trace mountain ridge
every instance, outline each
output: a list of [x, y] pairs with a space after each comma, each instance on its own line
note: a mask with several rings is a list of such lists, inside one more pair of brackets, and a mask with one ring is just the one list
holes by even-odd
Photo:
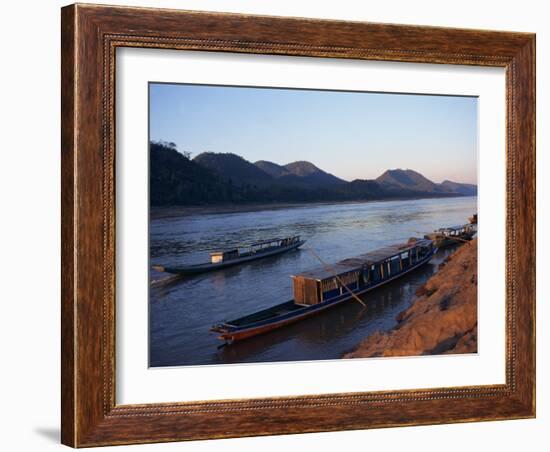
[[232, 183], [239, 185], [244, 185], [248, 184], [255, 185], [264, 185], [271, 182], [272, 177], [264, 171], [236, 154], [230, 153], [223, 153], [203, 152], [193, 158], [193, 161], [201, 166], [217, 173], [224, 178], [232, 181]]
[[439, 191], [438, 185], [416, 171], [409, 169], [395, 169], [391, 170], [387, 170], [375, 180], [379, 183], [388, 187], [395, 187], [404, 188], [416, 191], [423, 191], [434, 192]]
[[473, 184], [464, 183], [460, 183], [448, 180], [445, 180], [439, 185], [449, 191], [465, 195], [477, 195], [477, 185]]
[[345, 184], [345, 181], [319, 168], [312, 163], [307, 161], [296, 161], [284, 165], [284, 168], [291, 173], [308, 181], [313, 184], [327, 184], [331, 185], [340, 184]]
[[416, 191], [439, 193], [452, 193], [459, 194], [464, 196], [477, 194], [477, 185], [473, 184], [453, 182], [447, 179], [440, 183], [435, 183], [416, 171], [409, 169], [395, 169], [391, 170], [387, 170], [375, 180], [390, 190], [398, 188], [402, 189], [404, 188]]
[[440, 184], [434, 183], [418, 172], [408, 169], [395, 169], [386, 171], [376, 179], [356, 179], [350, 182], [343, 180], [307, 161], [296, 161], [282, 166], [268, 161], [250, 162], [236, 154], [204, 152], [191, 159], [189, 154], [179, 152], [173, 143], [150, 142], [150, 193], [151, 205], [195, 205], [237, 203], [280, 202], [329, 202], [395, 199], [413, 199], [423, 197], [446, 197], [477, 195], [477, 186], [445, 180]]
[[285, 167], [269, 161], [261, 160], [253, 163], [256, 166], [268, 174], [275, 178], [280, 177], [292, 175], [292, 173], [287, 169]]

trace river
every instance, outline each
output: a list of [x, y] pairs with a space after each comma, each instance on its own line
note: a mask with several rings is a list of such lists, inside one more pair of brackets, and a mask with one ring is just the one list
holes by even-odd
[[[451, 250], [440, 250], [429, 264], [364, 296], [367, 308], [353, 300], [319, 315], [260, 336], [220, 348], [221, 343], [209, 329], [212, 324], [242, 316], [292, 299], [291, 275], [320, 266], [318, 259], [305, 249], [251, 263], [193, 277], [175, 278], [152, 270], [149, 303], [149, 362], [152, 367], [169, 366], [335, 359], [339, 358], [376, 330], [388, 330], [396, 325], [396, 315], [410, 305], [416, 290], [437, 270], [437, 266]], [[275, 237], [299, 235], [307, 241], [303, 248], [310, 248], [326, 262], [331, 263], [387, 245], [406, 241], [409, 237], [420, 236], [437, 228], [466, 223], [468, 217], [477, 211], [477, 197], [460, 197], [360, 203], [329, 204], [239, 212], [181, 213], [175, 215], [150, 217], [150, 265], [174, 265], [208, 261], [208, 251]]]

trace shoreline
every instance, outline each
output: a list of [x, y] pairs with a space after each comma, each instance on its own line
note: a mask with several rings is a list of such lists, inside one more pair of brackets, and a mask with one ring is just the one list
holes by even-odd
[[415, 298], [410, 307], [398, 314], [397, 318], [398, 324], [390, 330], [385, 332], [377, 331], [365, 338], [350, 351], [343, 354], [342, 358], [361, 358], [476, 353], [477, 349], [477, 238], [461, 246], [440, 265], [440, 269], [422, 286], [417, 291]]
[[450, 196], [433, 196], [429, 197], [423, 196], [416, 197], [379, 199], [373, 200], [324, 201], [285, 203], [287, 202], [232, 204], [216, 204], [200, 206], [154, 206], [149, 208], [149, 215], [150, 219], [161, 219], [179, 216], [196, 215], [201, 214], [205, 215], [235, 213], [240, 213], [266, 211], [298, 208], [334, 205], [362, 204], [383, 202], [402, 201], [413, 201], [429, 199], [466, 198], [475, 196], [458, 195]]

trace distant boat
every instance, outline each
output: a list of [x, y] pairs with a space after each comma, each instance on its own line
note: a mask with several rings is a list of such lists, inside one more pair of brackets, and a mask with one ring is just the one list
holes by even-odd
[[424, 235], [424, 239], [433, 240], [436, 247], [441, 248], [462, 243], [462, 242], [471, 240], [477, 232], [477, 228], [476, 224], [468, 223], [470, 224], [441, 228], [436, 230], [432, 233]]
[[156, 271], [184, 275], [192, 275], [221, 269], [284, 253], [298, 248], [305, 243], [305, 240], [301, 240], [300, 236], [290, 236], [292, 237], [270, 239], [239, 247], [210, 253], [211, 261], [204, 263], [178, 267], [158, 266], [152, 266]]
[[259, 335], [298, 321], [350, 300], [408, 273], [429, 262], [437, 250], [432, 241], [412, 238], [406, 243], [385, 247], [353, 258], [349, 258], [332, 265], [328, 265], [297, 275], [293, 276], [294, 299], [237, 319], [227, 321], [214, 325], [210, 330], [220, 333], [219, 338], [230, 343]]

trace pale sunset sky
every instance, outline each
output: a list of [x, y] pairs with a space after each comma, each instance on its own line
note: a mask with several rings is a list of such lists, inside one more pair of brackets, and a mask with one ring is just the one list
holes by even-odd
[[229, 152], [239, 155], [249, 161], [267, 160], [281, 165], [299, 160], [308, 160], [323, 170], [349, 181], [356, 179], [374, 179], [388, 169], [413, 169], [437, 183], [446, 179], [458, 182], [477, 183], [477, 97], [469, 97], [310, 90], [238, 87], [149, 83], [150, 112], [150, 140], [174, 142], [180, 151], [190, 151], [194, 157], [202, 152]]

